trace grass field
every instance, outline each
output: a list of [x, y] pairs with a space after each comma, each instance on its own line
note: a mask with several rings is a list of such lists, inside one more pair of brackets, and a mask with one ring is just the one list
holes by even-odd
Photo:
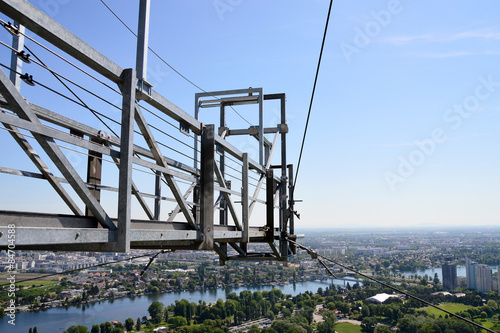
[[[438, 305], [442, 308], [453, 313], [455, 313], [463, 311], [468, 309], [472, 307], [467, 305], [456, 303], [445, 303]], [[437, 309], [430, 307], [426, 307], [424, 308], [423, 308], [428, 314], [433, 315], [437, 318], [437, 317], [441, 316], [440, 315], [444, 317], [447, 313], [440, 311]]]
[[361, 328], [359, 325], [355, 325], [348, 323], [337, 323], [335, 327], [335, 331], [339, 333], [361, 333]]
[[[485, 327], [491, 329], [493, 328], [494, 324], [494, 322], [487, 320], [482, 321], [484, 320], [480, 321], [480, 324]], [[481, 330], [484, 332], [487, 332], [483, 330]]]
[[34, 286], [32, 285], [39, 286], [41, 285], [46, 286], [53, 285], [58, 283], [57, 281], [43, 280], [36, 280], [34, 281], [24, 282], [16, 283], [16, 286]]
[[[34, 278], [39, 276], [43, 276], [44, 274], [21, 273], [18, 274], [15, 274], [16, 281], [16, 285], [19, 286], [31, 286], [33, 285], [38, 286], [42, 285], [46, 286], [53, 285], [58, 283], [58, 281], [53, 281], [51, 280], [55, 277], [49, 277], [49, 278], [31, 281], [23, 282], [17, 282], [22, 280]], [[7, 279], [10, 275], [9, 273], [3, 273], [1, 274], [0, 275], [0, 284], [3, 284], [7, 282], [6, 278]]]

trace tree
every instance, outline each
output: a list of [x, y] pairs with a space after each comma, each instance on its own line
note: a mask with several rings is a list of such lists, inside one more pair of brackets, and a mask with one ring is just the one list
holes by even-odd
[[374, 333], [375, 331], [375, 329], [378, 323], [377, 319], [373, 317], [367, 317], [363, 319], [361, 325], [361, 331], [364, 333]]
[[440, 281], [438, 277], [438, 275], [439, 274], [435, 273], [433, 281], [435, 285], [438, 285]]
[[495, 311], [498, 310], [498, 303], [494, 300], [488, 300], [487, 305]]
[[283, 308], [282, 313], [282, 314], [284, 318], [289, 317], [291, 316], [292, 312], [291, 310], [287, 308]]
[[125, 321], [125, 329], [128, 331], [132, 331], [134, 328], [134, 322], [132, 318], [127, 318]]
[[165, 322], [168, 322], [169, 316], [169, 311], [167, 307], [164, 310], [163, 318]]
[[141, 321], [139, 317], [138, 316], [135, 326], [135, 328], [137, 331], [141, 330]]
[[329, 311], [325, 311], [323, 315], [323, 317], [324, 321], [318, 324], [317, 327], [317, 332], [322, 333], [335, 333], [335, 330], [336, 318], [333, 312]]
[[253, 324], [248, 331], [248, 333], [261, 333], [261, 329], [257, 326], [259, 325]]
[[113, 327], [112, 323], [108, 321], [104, 323], [101, 323], [100, 326], [100, 333], [112, 333]]
[[270, 327], [279, 333], [307, 333], [307, 330], [301, 326], [297, 324], [292, 323], [286, 320], [275, 320]]
[[80, 325], [72, 325], [63, 333], [88, 333], [88, 331], [87, 327]]
[[271, 320], [274, 320], [275, 316], [274, 313], [270, 310], [268, 310], [265, 315], [265, 317]]
[[163, 303], [162, 303], [158, 301], [153, 301], [151, 305], [148, 307], [148, 311], [152, 319], [151, 319], [153, 323], [158, 324], [162, 321], [163, 315], [163, 311], [164, 307]]
[[99, 325], [97, 324], [95, 324], [92, 326], [91, 333], [99, 333], [100, 329]]
[[370, 309], [368, 305], [364, 304], [363, 305], [361, 311], [362, 318], [363, 317], [370, 317]]
[[346, 302], [345, 302], [339, 301], [341, 302], [336, 302], [335, 305], [338, 310], [344, 314], [348, 314], [350, 309], [349, 304]]
[[278, 333], [277, 331], [272, 328], [268, 327], [270, 328], [266, 328], [262, 329], [261, 333]]
[[375, 329], [375, 333], [392, 333], [391, 329], [388, 326], [384, 325], [378, 325]]
[[175, 328], [176, 328], [187, 325], [187, 321], [185, 317], [179, 316], [173, 316], [169, 321], [170, 324]]

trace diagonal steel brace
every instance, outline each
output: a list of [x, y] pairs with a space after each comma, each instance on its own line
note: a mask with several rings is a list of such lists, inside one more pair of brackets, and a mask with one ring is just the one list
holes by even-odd
[[[51, 138], [38, 134], [37, 131], [31, 131], [34, 137], [48, 156], [61, 172], [82, 200], [89, 208], [99, 223], [104, 227], [114, 230], [116, 227], [95, 197], [92, 194], [88, 188], [54, 140]], [[16, 113], [20, 118], [31, 122], [41, 129], [43, 125], [20, 94], [4, 72], [0, 70], [0, 92], [12, 108], [12, 111]]]

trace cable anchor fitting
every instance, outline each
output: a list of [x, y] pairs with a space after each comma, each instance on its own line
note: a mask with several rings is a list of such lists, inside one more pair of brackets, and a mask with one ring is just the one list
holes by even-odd
[[3, 24], [4, 28], [10, 33], [14, 36], [18, 37], [19, 35], [19, 29], [13, 25], [12, 24], [11, 22], [6, 23], [8, 24]]
[[35, 86], [35, 83], [33, 79], [33, 76], [28, 74], [29, 73], [25, 73], [20, 75], [21, 80], [22, 80], [27, 84], [31, 86]]
[[19, 59], [26, 63], [31, 63], [31, 62], [30, 58], [29, 60], [30, 54], [25, 53], [23, 49], [22, 51], [17, 51], [16, 54]]

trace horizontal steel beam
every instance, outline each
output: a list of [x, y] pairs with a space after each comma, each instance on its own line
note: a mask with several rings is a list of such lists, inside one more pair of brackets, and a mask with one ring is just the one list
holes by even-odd
[[[5, 211], [0, 211], [0, 249], [7, 249], [8, 243], [9, 228], [15, 230], [15, 246], [19, 249], [41, 249], [49, 245], [55, 245], [73, 244], [71, 248], [84, 248], [90, 244], [102, 244], [115, 242], [117, 230], [98, 228], [98, 223], [94, 218], [69, 215], [62, 215]], [[171, 246], [178, 245], [191, 246], [195, 243], [201, 241], [199, 232], [194, 230], [185, 222], [161, 222], [145, 220], [131, 220], [130, 239], [132, 248], [154, 248], [154, 246]], [[242, 231], [237, 230], [235, 226], [214, 225], [214, 241], [220, 243], [229, 243], [241, 241]], [[266, 233], [263, 227], [249, 227], [249, 234], [250, 242], [265, 242]], [[277, 228], [274, 232], [275, 238], [280, 237]], [[116, 223], [115, 218], [112, 223]]]
[[258, 96], [250, 95], [251, 96], [225, 97], [220, 98], [213, 100], [204, 100], [200, 101], [200, 107], [203, 108], [216, 107], [220, 107], [222, 104], [227, 105], [235, 105], [254, 104], [258, 103]]
[[94, 151], [103, 154], [119, 158], [120, 153], [117, 151], [91, 141], [85, 140], [76, 136], [49, 128], [14, 116], [10, 116], [4, 113], [0, 113], [0, 122], [1, 122], [39, 134], [77, 146], [85, 149]]
[[[100, 228], [58, 228], [36, 227], [15, 227], [15, 246], [30, 246], [56, 244], [85, 244], [115, 242], [117, 235], [117, 230], [112, 230]], [[132, 229], [130, 232], [130, 242], [152, 242], [175, 241], [181, 242], [190, 241], [200, 241], [197, 230], [166, 230]], [[241, 239], [242, 231], [220, 230], [214, 230], [214, 241], [224, 243], [235, 242]], [[8, 245], [9, 226], [0, 226], [0, 249], [5, 249]], [[254, 228], [250, 233], [251, 238], [263, 238], [264, 232]]]
[[218, 91], [204, 92], [200, 92], [195, 94], [195, 98], [206, 97], [224, 96], [241, 94], [245, 94], [262, 93], [262, 88], [246, 88], [242, 89], [238, 89], [228, 90]]
[[[233, 130], [229, 129], [227, 136], [236, 135], [258, 135], [258, 127], [251, 127], [253, 128], [243, 129], [237, 129]], [[277, 127], [271, 127], [269, 128], [264, 128], [264, 134], [272, 134], [276, 133], [279, 128]]]
[[241, 260], [248, 261], [259, 261], [270, 260], [274, 261], [279, 259], [272, 253], [248, 253], [244, 256], [237, 256], [227, 257], [226, 260], [229, 261], [243, 261]]

